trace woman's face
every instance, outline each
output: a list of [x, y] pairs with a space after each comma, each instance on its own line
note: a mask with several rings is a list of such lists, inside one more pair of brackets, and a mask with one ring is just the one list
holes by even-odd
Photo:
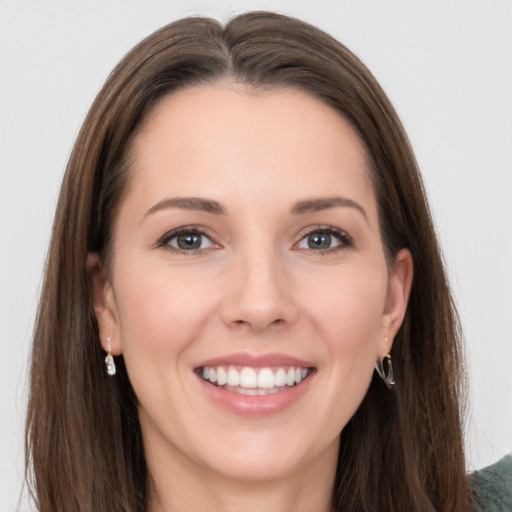
[[365, 151], [355, 131], [337, 112], [306, 93], [288, 88], [259, 92], [228, 82], [182, 90], [163, 99], [151, 114], [134, 140], [129, 187], [120, 207], [114, 228], [113, 269], [108, 280], [96, 269], [96, 309], [102, 341], [111, 336], [113, 354], [123, 354], [130, 379], [138, 399], [141, 424], [149, 467], [161, 466], [250, 480], [286, 477], [313, 467], [332, 472], [337, 459], [339, 434], [359, 406], [369, 386], [375, 361], [387, 353], [404, 315], [411, 278], [411, 260], [404, 250], [393, 264], [386, 264]]

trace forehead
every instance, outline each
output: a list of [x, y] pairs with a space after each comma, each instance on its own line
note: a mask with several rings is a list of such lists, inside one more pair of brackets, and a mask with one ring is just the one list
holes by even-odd
[[164, 97], [147, 117], [135, 138], [132, 150], [132, 183], [161, 193], [187, 196], [200, 194], [222, 200], [228, 193], [244, 194], [247, 199], [256, 192], [262, 201], [265, 194], [287, 201], [289, 195], [321, 196], [343, 194], [347, 191], [358, 196], [373, 196], [366, 151], [357, 133], [342, 115], [317, 98], [303, 91], [291, 88], [276, 88], [259, 90], [231, 82], [224, 82], [187, 88]]

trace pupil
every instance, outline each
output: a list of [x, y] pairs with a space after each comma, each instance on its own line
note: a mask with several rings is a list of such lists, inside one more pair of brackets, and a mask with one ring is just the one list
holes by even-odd
[[179, 235], [177, 239], [177, 243], [180, 249], [199, 249], [201, 245], [201, 235], [195, 234], [186, 234], [182, 235]]
[[331, 237], [329, 234], [321, 233], [316, 233], [318, 234], [313, 234], [308, 237], [308, 244], [310, 248], [319, 249], [328, 249], [331, 245]]

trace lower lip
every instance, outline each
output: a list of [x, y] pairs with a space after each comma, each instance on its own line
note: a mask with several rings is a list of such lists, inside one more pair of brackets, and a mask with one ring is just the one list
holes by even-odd
[[251, 417], [268, 416], [279, 413], [299, 401], [309, 388], [314, 376], [314, 371], [304, 380], [300, 383], [288, 389], [275, 393], [264, 395], [244, 395], [215, 386], [198, 376], [204, 391], [212, 401], [223, 409], [239, 416]]

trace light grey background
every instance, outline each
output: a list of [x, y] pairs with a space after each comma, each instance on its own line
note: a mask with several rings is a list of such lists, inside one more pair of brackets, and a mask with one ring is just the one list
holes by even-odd
[[225, 1], [90, 0], [83, 2], [64, 0], [0, 0], [0, 512], [14, 511], [23, 478], [23, 424], [25, 404], [27, 358], [40, 281], [61, 177], [76, 134], [89, 106], [109, 71], [134, 44], [158, 27], [183, 16], [200, 13], [224, 20], [231, 15], [253, 9], [275, 10], [300, 17], [330, 32], [358, 54], [385, 88], [404, 121], [423, 171], [466, 333], [471, 380], [472, 404], [467, 426], [468, 470], [488, 464], [512, 450], [512, 153], [512, 2], [508, 0], [409, 1], [327, 0]]

